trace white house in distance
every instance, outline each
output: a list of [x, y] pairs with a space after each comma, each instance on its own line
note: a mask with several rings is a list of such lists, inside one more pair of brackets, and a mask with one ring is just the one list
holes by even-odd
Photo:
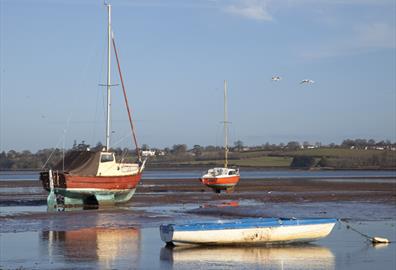
[[301, 144], [300, 147], [302, 149], [312, 149], [319, 148], [319, 146], [317, 145], [307, 145]]
[[157, 151], [151, 150], [142, 150], [142, 151], [141, 153], [143, 157], [150, 157], [155, 156], [156, 152]]

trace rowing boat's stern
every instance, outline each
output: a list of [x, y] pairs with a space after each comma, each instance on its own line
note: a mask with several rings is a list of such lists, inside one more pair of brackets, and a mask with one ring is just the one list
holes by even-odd
[[171, 243], [173, 239], [173, 235], [174, 229], [172, 224], [164, 224], [160, 225], [160, 234], [161, 240], [167, 243]]

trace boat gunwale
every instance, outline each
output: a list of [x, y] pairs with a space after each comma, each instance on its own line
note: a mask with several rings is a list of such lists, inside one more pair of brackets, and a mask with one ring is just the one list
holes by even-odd
[[160, 226], [161, 230], [170, 231], [195, 231], [218, 230], [247, 229], [252, 228], [274, 227], [291, 226], [306, 225], [329, 224], [335, 224], [338, 219], [326, 218], [297, 219], [281, 218], [250, 218], [252, 219], [238, 220], [229, 220], [222, 222], [217, 221], [215, 222], [198, 223], [186, 224], [176, 225], [178, 224], [164, 224]]

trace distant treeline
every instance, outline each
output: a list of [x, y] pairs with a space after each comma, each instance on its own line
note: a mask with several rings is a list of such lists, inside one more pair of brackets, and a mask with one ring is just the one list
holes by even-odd
[[[94, 147], [90, 148], [90, 146], [83, 141], [80, 144], [74, 143], [71, 149], [65, 149], [53, 148], [43, 149], [33, 153], [28, 150], [23, 151], [19, 152], [12, 150], [6, 152], [4, 151], [0, 153], [0, 170], [27, 170], [32, 169], [34, 170], [54, 167], [64, 156], [68, 151], [75, 150], [83, 150], [98, 151], [103, 149], [103, 145], [99, 143]], [[134, 155], [135, 150], [116, 148], [111, 150], [115, 152], [117, 156], [129, 156]]]
[[[396, 144], [389, 141], [381, 141], [377, 142], [372, 139], [346, 139], [340, 145], [333, 144], [323, 145], [319, 142], [312, 144], [305, 142], [301, 143], [293, 141], [287, 143], [273, 144], [268, 143], [258, 146], [245, 146], [243, 142], [238, 139], [229, 149], [229, 157], [231, 165], [239, 166], [266, 167], [276, 166], [280, 167], [305, 168], [359, 169], [396, 168]], [[148, 166], [158, 166], [165, 167], [170, 164], [175, 165], [190, 165], [195, 166], [213, 164], [220, 164], [224, 156], [224, 147], [211, 145], [207, 146], [194, 145], [190, 150], [185, 144], [178, 144], [160, 149], [150, 148], [147, 144], [143, 144], [141, 150], [150, 153]], [[19, 152], [13, 150], [0, 152], [0, 170], [42, 169], [54, 167], [69, 150], [84, 150], [97, 151], [103, 149], [103, 145], [99, 142], [93, 148], [83, 141], [77, 145], [75, 141], [71, 149], [61, 149], [55, 148], [43, 149], [33, 153], [27, 150]], [[128, 161], [136, 159], [136, 149], [120, 148], [111, 149], [121, 159]]]

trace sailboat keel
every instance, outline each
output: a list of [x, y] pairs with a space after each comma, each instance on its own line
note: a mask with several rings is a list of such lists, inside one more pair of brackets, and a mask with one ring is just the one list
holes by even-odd
[[108, 204], [121, 203], [126, 202], [130, 200], [134, 194], [136, 190], [136, 188], [131, 189], [127, 190], [104, 190], [90, 189], [56, 189], [55, 193], [60, 195], [64, 197], [64, 205], [75, 205], [96, 204], [101, 205]]

